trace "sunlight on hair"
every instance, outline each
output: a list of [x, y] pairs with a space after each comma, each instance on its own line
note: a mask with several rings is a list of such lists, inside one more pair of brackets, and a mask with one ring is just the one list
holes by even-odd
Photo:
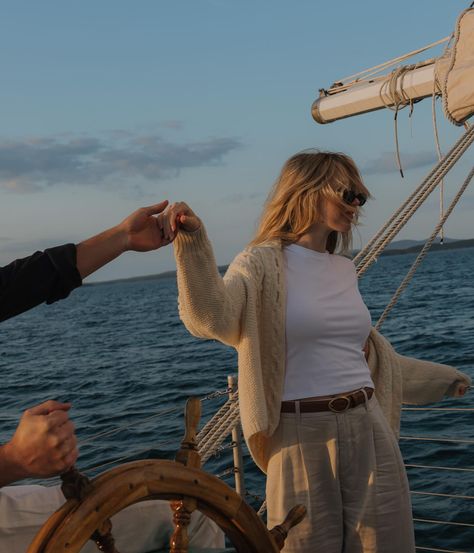
[[[315, 150], [305, 150], [289, 158], [286, 162], [266, 201], [256, 235], [250, 245], [257, 245], [276, 240], [286, 245], [295, 242], [308, 231], [314, 223], [322, 220], [322, 208], [324, 200], [329, 200], [347, 209], [341, 196], [344, 189], [350, 189], [370, 197], [369, 192], [363, 183], [358, 168], [350, 157], [342, 153], [322, 152]], [[326, 249], [331, 253], [337, 252], [345, 254], [349, 252], [352, 238], [351, 232], [343, 233], [333, 231], [329, 236]], [[357, 213], [354, 218], [354, 224], [357, 224]]]

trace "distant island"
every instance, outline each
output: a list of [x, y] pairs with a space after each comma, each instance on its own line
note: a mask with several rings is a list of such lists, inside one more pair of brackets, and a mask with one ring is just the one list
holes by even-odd
[[[443, 244], [437, 243], [432, 244], [430, 251], [448, 250], [474, 247], [474, 239], [457, 240], [446, 238]], [[392, 243], [390, 247], [385, 250], [381, 255], [383, 256], [390, 255], [398, 255], [410, 253], [418, 253], [423, 247], [426, 241], [416, 241], [415, 245], [407, 247], [400, 247], [397, 242]]]
[[[381, 254], [381, 256], [388, 256], [417, 253], [421, 250], [426, 241], [406, 240], [401, 240], [391, 243]], [[176, 276], [176, 271], [172, 270], [156, 274], [116, 279], [98, 282], [86, 283], [85, 286], [92, 286], [114, 282], [128, 282], [152, 280], [171, 278]], [[474, 239], [470, 239], [458, 240], [450, 238], [445, 238], [444, 244], [436, 243], [432, 244], [430, 251], [434, 251], [458, 249], [474, 247]], [[217, 267], [221, 274], [224, 274], [229, 265], [222, 265]]]

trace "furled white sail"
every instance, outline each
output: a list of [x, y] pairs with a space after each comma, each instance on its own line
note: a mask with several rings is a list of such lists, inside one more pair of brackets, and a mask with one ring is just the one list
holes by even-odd
[[453, 45], [444, 55], [436, 61], [435, 71], [437, 82], [443, 97], [443, 108], [446, 116], [453, 124], [460, 125], [474, 114], [474, 9], [470, 8], [464, 11], [457, 20]]
[[[451, 122], [460, 125], [474, 114], [474, 8], [470, 8], [461, 13], [457, 21], [453, 42], [440, 58], [410, 65], [400, 66], [387, 75], [373, 76], [377, 71], [371, 73], [363, 79], [356, 78], [347, 83], [337, 82], [328, 89], [322, 89], [319, 97], [312, 105], [312, 116], [318, 123], [327, 123], [340, 119], [388, 107], [397, 108], [414, 103], [433, 94], [442, 95], [445, 114]], [[393, 60], [397, 62], [425, 50], [421, 49]], [[444, 39], [425, 48], [425, 49], [444, 41]], [[390, 61], [381, 65], [387, 67]]]
[[434, 62], [402, 72], [394, 78], [390, 84], [386, 76], [379, 77], [375, 79], [353, 84], [348, 87], [337, 92], [322, 91], [320, 97], [312, 104], [312, 116], [319, 123], [327, 123], [355, 115], [372, 111], [395, 105], [397, 98], [409, 101], [417, 101], [433, 94], [434, 68]]

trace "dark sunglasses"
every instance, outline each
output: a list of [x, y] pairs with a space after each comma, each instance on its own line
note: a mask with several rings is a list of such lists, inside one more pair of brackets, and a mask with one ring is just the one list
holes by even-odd
[[345, 203], [351, 206], [356, 198], [359, 202], [359, 206], [363, 206], [366, 202], [367, 201], [367, 197], [365, 194], [361, 193], [357, 193], [353, 190], [349, 189], [344, 189], [344, 190], [342, 194], [342, 198]]

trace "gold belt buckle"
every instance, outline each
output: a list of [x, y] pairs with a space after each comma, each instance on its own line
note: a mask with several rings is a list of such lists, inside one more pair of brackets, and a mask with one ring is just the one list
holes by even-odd
[[[336, 397], [331, 399], [328, 403], [328, 407], [331, 411], [336, 413], [343, 412], [347, 411], [350, 407], [351, 405], [351, 401], [350, 397], [346, 396], [338, 396]], [[333, 402], [340, 399], [342, 399], [346, 401], [346, 405], [342, 409], [338, 409], [333, 406]]]

